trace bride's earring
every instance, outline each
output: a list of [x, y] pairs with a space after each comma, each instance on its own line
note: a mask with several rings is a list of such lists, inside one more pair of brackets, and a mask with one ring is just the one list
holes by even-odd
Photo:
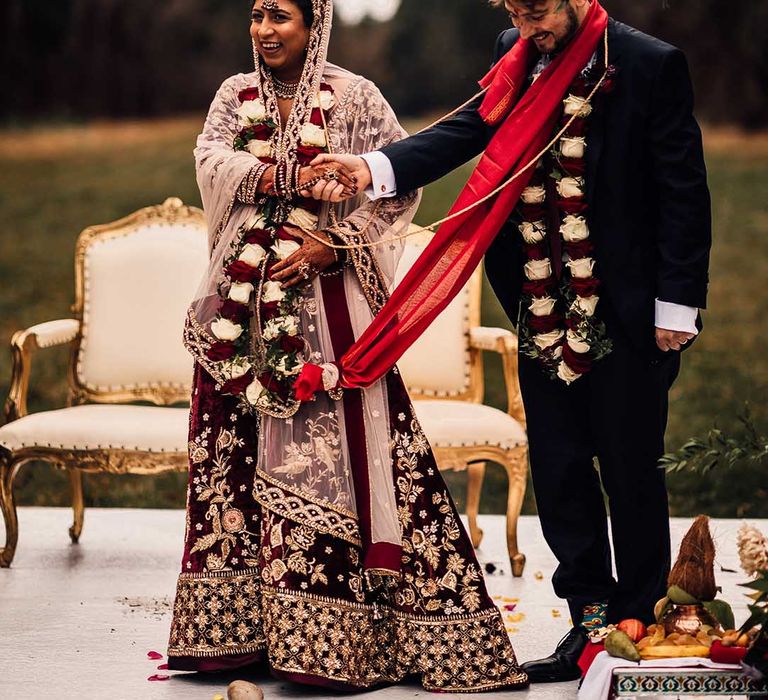
[[259, 71], [259, 62], [260, 58], [256, 43], [255, 41], [252, 41], [253, 57], [255, 70]]

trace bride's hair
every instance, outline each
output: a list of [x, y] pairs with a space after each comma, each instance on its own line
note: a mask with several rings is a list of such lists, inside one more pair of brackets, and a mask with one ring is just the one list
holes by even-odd
[[289, 0], [299, 7], [303, 15], [305, 25], [309, 28], [312, 26], [314, 19], [313, 0]]
[[[311, 28], [314, 18], [313, 0], [288, 0], [299, 8], [302, 13], [305, 24], [307, 28]], [[253, 6], [253, 0], [250, 1], [250, 6]]]

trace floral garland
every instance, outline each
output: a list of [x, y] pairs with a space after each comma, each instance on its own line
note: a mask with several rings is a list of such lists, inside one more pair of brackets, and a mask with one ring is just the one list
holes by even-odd
[[[305, 362], [303, 358], [309, 346], [300, 333], [300, 313], [302, 309], [302, 293], [296, 288], [283, 289], [270, 275], [275, 265], [299, 250], [301, 242], [284, 226], [288, 225], [304, 230], [316, 230], [320, 203], [306, 197], [293, 200], [288, 208], [278, 205], [278, 197], [265, 195], [258, 200], [256, 213], [240, 229], [229, 256], [224, 260], [224, 281], [219, 285], [220, 309], [210, 328], [216, 340], [207, 352], [208, 359], [215, 364], [224, 380], [221, 393], [243, 397], [246, 407], [281, 416], [293, 415], [299, 406], [293, 385]], [[239, 95], [241, 105], [237, 112], [240, 129], [234, 141], [235, 150], [249, 152], [263, 164], [274, 165], [278, 126], [269, 113], [257, 87], [244, 89]], [[337, 104], [332, 87], [323, 83], [314, 103], [309, 123], [303, 126], [296, 158], [300, 166], [307, 166], [318, 154], [326, 152], [328, 147], [325, 128], [330, 110]], [[253, 319], [261, 332], [255, 337], [249, 331]]]
[[[527, 260], [524, 267], [523, 310], [519, 331], [522, 351], [529, 357], [538, 361], [551, 378], [561, 380], [569, 385], [591, 370], [594, 364], [613, 351], [604, 323], [595, 315], [601, 283], [595, 272], [594, 248], [586, 218], [585, 173], [586, 139], [592, 107], [586, 99], [594, 85], [589, 76], [583, 74], [574, 81], [566, 98], [559, 128], [563, 127], [575, 116], [567, 130], [539, 165], [529, 185], [523, 190], [518, 211], [520, 219], [519, 227]], [[568, 255], [560, 280], [550, 255], [559, 255], [559, 248]], [[609, 76], [601, 88], [602, 93], [611, 89], [614, 71], [609, 68]], [[552, 172], [546, 172], [550, 163]]]

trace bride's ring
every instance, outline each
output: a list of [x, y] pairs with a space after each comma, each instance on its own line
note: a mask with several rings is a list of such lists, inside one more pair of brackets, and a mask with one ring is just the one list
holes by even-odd
[[298, 267], [298, 271], [302, 278], [308, 281], [310, 278], [312, 270], [312, 267], [310, 263], [304, 260]]
[[324, 176], [324, 178], [328, 181], [335, 181], [339, 179], [338, 176], [338, 172], [335, 170], [331, 170], [327, 172], [326, 172]]

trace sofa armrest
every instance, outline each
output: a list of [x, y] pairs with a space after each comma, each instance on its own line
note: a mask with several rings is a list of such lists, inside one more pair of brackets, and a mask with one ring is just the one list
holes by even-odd
[[27, 414], [27, 398], [31, 371], [32, 355], [38, 349], [43, 349], [62, 345], [73, 342], [77, 337], [80, 330], [80, 321], [73, 319], [62, 319], [39, 324], [22, 331], [15, 333], [11, 341], [11, 348], [13, 361], [11, 382], [9, 394], [5, 406], [5, 417], [8, 422], [19, 419]]
[[504, 377], [506, 386], [508, 407], [507, 413], [514, 418], [525, 428], [526, 420], [520, 389], [518, 370], [518, 338], [513, 332], [506, 329], [486, 327], [475, 327], [470, 330], [470, 345], [473, 350], [498, 353], [502, 358]]

